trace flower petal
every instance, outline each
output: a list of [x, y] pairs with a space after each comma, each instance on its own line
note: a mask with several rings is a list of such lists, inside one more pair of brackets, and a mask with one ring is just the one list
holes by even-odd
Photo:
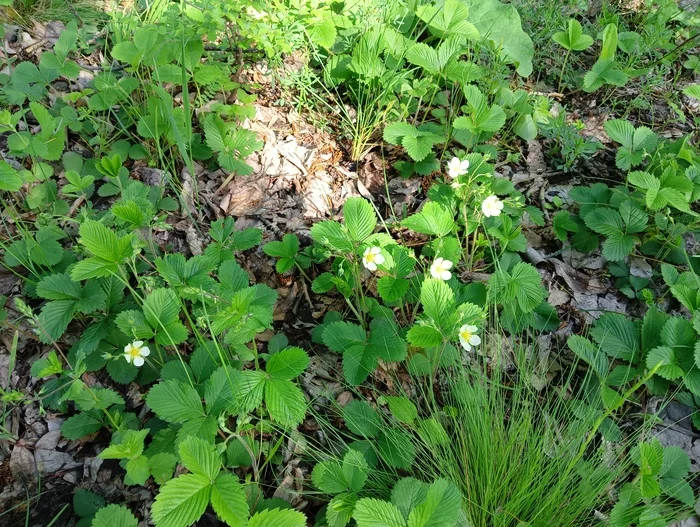
[[143, 344], [143, 341], [139, 341], [141, 340], [137, 341], [134, 341], [132, 344], [133, 348], [134, 347], [140, 348]]
[[477, 335], [472, 335], [470, 339], [469, 338], [469, 342], [472, 346], [476, 346], [481, 344], [481, 340], [479, 336]]
[[144, 346], [145, 347], [142, 347], [140, 351], [140, 355], [143, 357], [149, 356], [150, 354], [150, 350], [148, 347]]
[[131, 363], [132, 357], [130, 354], [126, 353], [125, 352], [124, 357], [127, 362], [127, 363]]
[[133, 364], [138, 367], [139, 367], [143, 366], [144, 362], [145, 362], [143, 357], [137, 356], [138, 357], [134, 357]]

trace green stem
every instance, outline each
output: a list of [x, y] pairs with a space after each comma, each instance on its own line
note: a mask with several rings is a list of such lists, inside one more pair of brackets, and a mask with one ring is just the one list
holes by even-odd
[[557, 90], [561, 93], [561, 89], [563, 77], [571, 50], [567, 50], [564, 61], [563, 62], [559, 79], [558, 84]]

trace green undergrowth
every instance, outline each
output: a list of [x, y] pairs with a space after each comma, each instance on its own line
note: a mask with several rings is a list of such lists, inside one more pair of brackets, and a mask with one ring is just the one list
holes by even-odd
[[[533, 9], [495, 1], [352, 3], [288, 0], [243, 4], [234, 2], [155, 3], [112, 12], [101, 36], [74, 20], [38, 61], [5, 58], [0, 76], [0, 132], [7, 147], [0, 162], [1, 264], [18, 278], [22, 289], [1, 300], [13, 309], [0, 323], [15, 334], [11, 363], [33, 354], [30, 376], [39, 380], [35, 393], [3, 388], [0, 435], [16, 442], [6, 420], [16, 408], [31, 404], [63, 416], [62, 437], [92, 446], [99, 457], [118, 464], [117, 475], [127, 487], [151, 489], [155, 501], [143, 519], [131, 503], [109, 503], [91, 489], [76, 489], [70, 507], [79, 526], [132, 527], [148, 519], [158, 527], [187, 527], [208, 514], [233, 527], [416, 527], [663, 526], [694, 514], [696, 485], [687, 453], [654, 437], [659, 416], [642, 411], [648, 398], [684, 403], [697, 430], [700, 399], [700, 266], [693, 247], [700, 231], [700, 154], [691, 133], [676, 138], [632, 120], [633, 111], [610, 116], [603, 128], [615, 157], [610, 179], [573, 184], [565, 199], [543, 204], [502, 176], [502, 164], [518, 160], [524, 142], [541, 138], [550, 150], [550, 167], [573, 172], [602, 148], [543, 93], [534, 93], [526, 81], [546, 70], [561, 91], [584, 90], [613, 105], [616, 89], [645, 74], [657, 79], [681, 59], [692, 69], [689, 47], [658, 57], [641, 44], [693, 37], [691, 19], [665, 4], [631, 19], [607, 6], [595, 21], [547, 10], [543, 29], [532, 30]], [[291, 232], [272, 240], [257, 228], [240, 229], [232, 217], [198, 225], [201, 254], [185, 254], [160, 241], [175, 219], [192, 219], [194, 162], [224, 176], [252, 174], [246, 158], [263, 144], [243, 122], [254, 115], [255, 88], [238, 82], [242, 64], [265, 59], [275, 67], [291, 52], [306, 54], [310, 63], [293, 79], [316, 112], [339, 111], [331, 120], [352, 143], [348, 156], [355, 162], [375, 147], [392, 156], [388, 174], [424, 178], [425, 202], [414, 210], [386, 210], [377, 202], [351, 196], [335, 218], [312, 223], [309, 240]], [[542, 237], [551, 258], [572, 251], [603, 258], [605, 275], [635, 315], [604, 312], [587, 324], [572, 305], [556, 308], [528, 251], [533, 232]], [[306, 334], [286, 334], [274, 318], [278, 292], [245, 270], [251, 253], [273, 259], [277, 273], [336, 306]], [[354, 397], [341, 407], [323, 394], [311, 400], [300, 382], [317, 354], [337, 356], [339, 367], [330, 374]], [[294, 503], [308, 503], [301, 511], [273, 494], [293, 440], [303, 472]], [[79, 83], [81, 57], [101, 51], [108, 60], [87, 85]], [[541, 365], [536, 344], [541, 336], [553, 339], [550, 362]], [[540, 53], [552, 45], [563, 62], [549, 68]], [[140, 180], [136, 169], [150, 168], [157, 177]], [[27, 350], [17, 350], [20, 331], [28, 340]], [[682, 93], [700, 99], [696, 84]]]

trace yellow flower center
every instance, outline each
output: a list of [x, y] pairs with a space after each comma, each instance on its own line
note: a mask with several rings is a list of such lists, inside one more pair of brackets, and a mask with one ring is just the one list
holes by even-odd
[[133, 346], [132, 345], [129, 349], [128, 354], [133, 358], [139, 357], [140, 355], [140, 348]]
[[468, 343], [472, 336], [472, 333], [468, 331], [465, 330], [465, 331], [460, 332], [460, 337], [466, 341], [467, 341]]
[[365, 255], [365, 260], [369, 263], [371, 263], [375, 261], [375, 259], [376, 255], [373, 253], [369, 253]]

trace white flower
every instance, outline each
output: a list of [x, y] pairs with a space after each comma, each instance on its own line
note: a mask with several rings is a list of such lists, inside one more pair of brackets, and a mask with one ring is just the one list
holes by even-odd
[[468, 160], [461, 160], [457, 157], [453, 157], [447, 164], [448, 176], [453, 179], [458, 177], [467, 173], [470, 164]]
[[495, 195], [490, 195], [483, 201], [482, 206], [482, 210], [483, 214], [487, 217], [498, 216], [502, 212], [504, 207], [504, 203]]
[[459, 335], [459, 339], [461, 344], [466, 351], [471, 351], [472, 347], [479, 345], [482, 342], [479, 336], [475, 334], [478, 330], [477, 326], [469, 325], [464, 325], [460, 328]]
[[381, 247], [367, 247], [363, 255], [362, 264], [363, 262], [364, 267], [373, 272], [377, 270], [377, 266], [382, 264], [385, 262], [385, 258], [381, 253]]
[[442, 258], [436, 258], [430, 268], [430, 272], [433, 277], [440, 280], [449, 280], [452, 275], [449, 269], [453, 266], [453, 262], [446, 260]]
[[144, 357], [150, 356], [150, 349], [146, 346], [143, 345], [143, 341], [135, 341], [125, 346], [124, 351], [124, 356], [127, 362], [132, 363], [138, 367], [142, 366], [144, 363]]

